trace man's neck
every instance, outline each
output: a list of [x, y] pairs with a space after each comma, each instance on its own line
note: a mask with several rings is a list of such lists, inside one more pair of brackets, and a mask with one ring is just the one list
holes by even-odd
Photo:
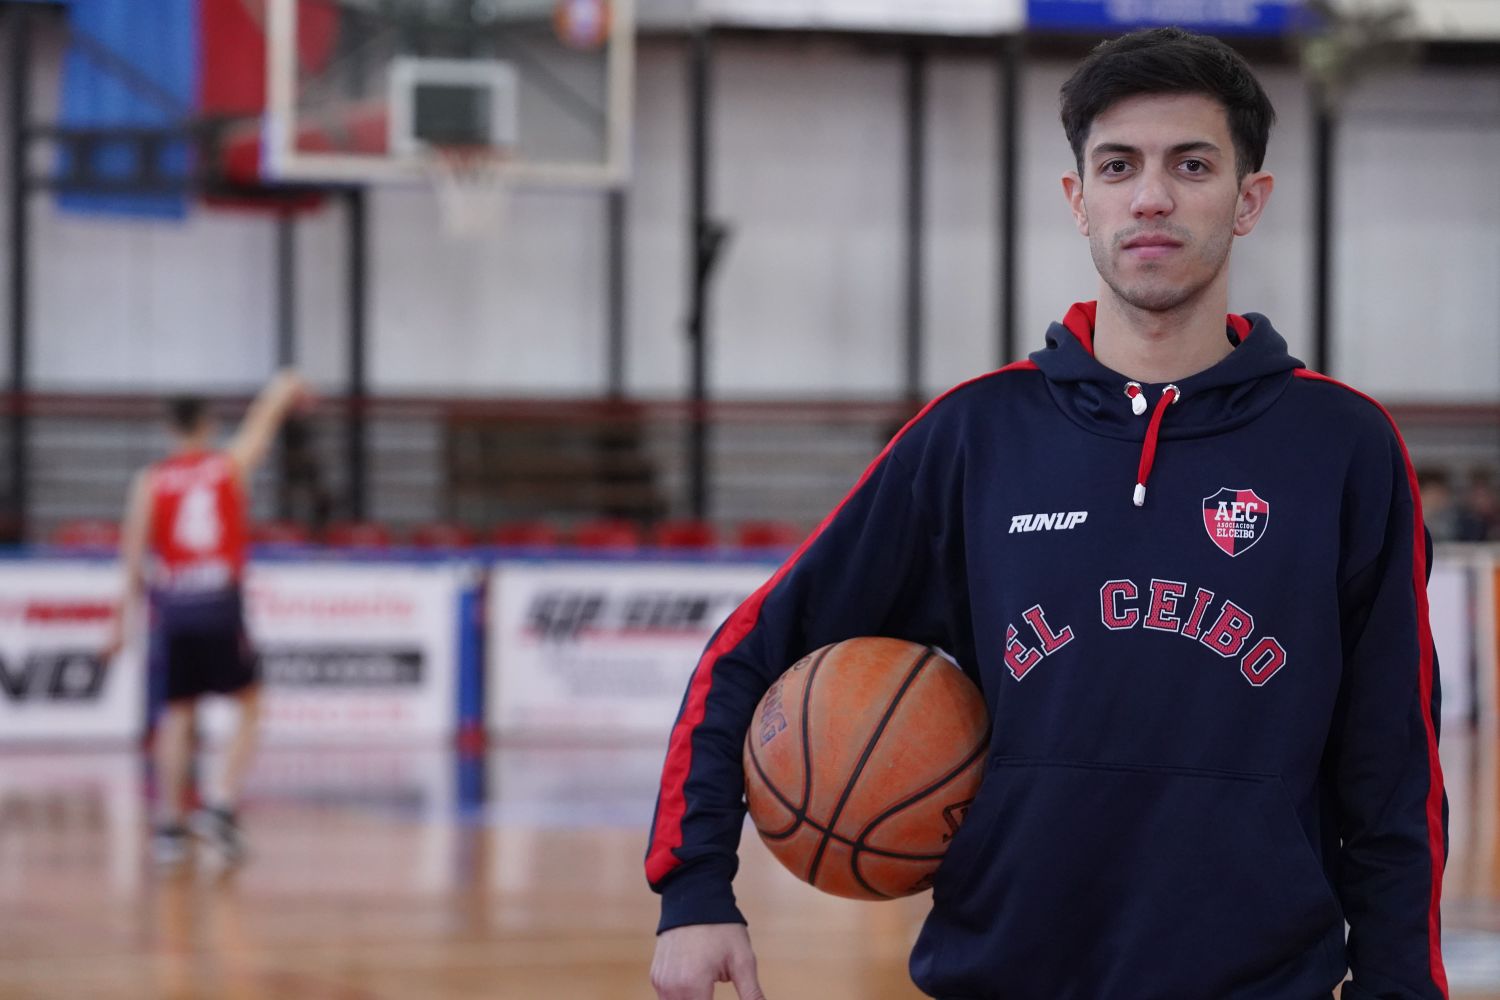
[[1100, 292], [1094, 332], [1095, 356], [1103, 365], [1137, 382], [1156, 383], [1179, 381], [1213, 366], [1234, 350], [1226, 337], [1227, 290], [1213, 288], [1172, 310], [1164, 312], [1143, 311], [1122, 301], [1106, 285]]
[[211, 434], [194, 434], [177, 437], [174, 453], [180, 455], [197, 453], [210, 450], [212, 445]]

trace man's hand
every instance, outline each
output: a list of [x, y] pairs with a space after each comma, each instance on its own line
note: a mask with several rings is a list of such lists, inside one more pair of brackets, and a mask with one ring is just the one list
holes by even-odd
[[125, 645], [124, 622], [123, 610], [117, 611], [111, 623], [110, 630], [105, 642], [98, 655], [103, 663], [107, 665], [119, 654]]
[[281, 374], [290, 384], [289, 392], [292, 397], [291, 411], [300, 415], [312, 413], [318, 401], [316, 390], [300, 375], [293, 371], [286, 371]]
[[757, 980], [756, 961], [745, 925], [736, 923], [681, 926], [659, 934], [651, 971], [651, 980], [660, 1000], [712, 1000], [715, 982], [732, 982], [740, 1000], [766, 1000]]

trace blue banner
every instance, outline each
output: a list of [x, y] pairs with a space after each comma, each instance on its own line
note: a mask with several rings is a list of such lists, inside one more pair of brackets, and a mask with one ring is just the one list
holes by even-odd
[[[65, 127], [180, 129], [196, 117], [198, 67], [197, 1], [191, 0], [71, 0], [69, 18], [71, 39], [64, 61], [60, 124]], [[102, 143], [93, 150], [89, 171], [110, 180], [127, 181], [149, 171], [174, 180], [187, 177], [191, 155], [186, 141], [173, 141], [158, 149], [156, 164], [141, 164], [142, 145], [123, 141]], [[187, 214], [186, 194], [138, 195], [64, 193], [57, 198], [61, 207], [85, 212], [180, 218]], [[66, 175], [71, 165], [65, 148], [59, 156], [58, 172]]]
[[1212, 34], [1281, 35], [1291, 31], [1301, 7], [1300, 0], [1027, 0], [1027, 24], [1030, 29], [1109, 33], [1145, 27], [1174, 26]]

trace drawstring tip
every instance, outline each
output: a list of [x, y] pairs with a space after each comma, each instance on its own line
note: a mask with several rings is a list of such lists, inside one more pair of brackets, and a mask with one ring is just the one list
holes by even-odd
[[1136, 507], [1143, 507], [1146, 490], [1145, 484], [1137, 483], [1134, 490], [1133, 498], [1133, 502]]

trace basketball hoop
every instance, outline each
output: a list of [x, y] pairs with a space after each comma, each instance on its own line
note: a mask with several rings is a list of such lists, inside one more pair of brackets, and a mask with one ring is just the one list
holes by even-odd
[[508, 158], [506, 150], [491, 146], [467, 145], [463, 146], [428, 146], [422, 157], [424, 172], [432, 184], [439, 204], [444, 232], [454, 239], [470, 239], [497, 234], [503, 228], [510, 191], [503, 175], [503, 166]]

